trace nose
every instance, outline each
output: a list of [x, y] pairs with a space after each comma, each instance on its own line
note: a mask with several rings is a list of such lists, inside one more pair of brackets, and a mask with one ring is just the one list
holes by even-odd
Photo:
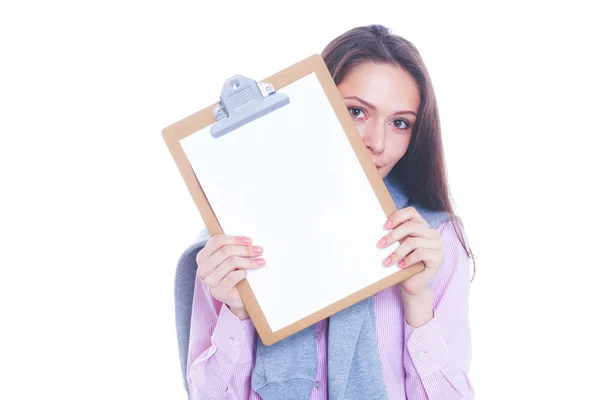
[[385, 138], [386, 132], [384, 124], [374, 119], [372, 119], [368, 125], [364, 127], [361, 133], [362, 138], [365, 145], [371, 152], [375, 154], [379, 154], [383, 152], [385, 145]]

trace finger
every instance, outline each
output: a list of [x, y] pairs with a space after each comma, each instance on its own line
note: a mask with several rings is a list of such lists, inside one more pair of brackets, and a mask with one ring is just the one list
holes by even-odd
[[231, 272], [228, 276], [221, 281], [219, 285], [210, 289], [211, 294], [215, 297], [222, 300], [232, 299], [231, 295], [238, 283], [245, 279], [248, 273], [244, 270], [236, 270]]
[[434, 240], [439, 238], [439, 232], [435, 229], [430, 228], [426, 225], [410, 220], [403, 223], [384, 236], [377, 244], [378, 247], [383, 248], [387, 247], [391, 244], [408, 236], [419, 237]]
[[211, 237], [202, 251], [199, 252], [196, 258], [197, 263], [200, 264], [208, 259], [216, 252], [222, 247], [228, 245], [248, 245], [252, 244], [252, 239], [248, 237], [244, 236], [236, 236], [220, 234]]
[[430, 268], [437, 267], [441, 265], [443, 261], [443, 253], [439, 251], [425, 248], [416, 248], [413, 252], [409, 254], [402, 260], [400, 260], [399, 267], [403, 269], [411, 266], [417, 263], [422, 261], [425, 265], [426, 268]]
[[231, 272], [238, 269], [255, 269], [260, 268], [265, 265], [265, 260], [261, 258], [254, 259], [250, 259], [237, 256], [231, 256], [222, 263], [211, 273], [207, 276], [204, 280], [208, 287], [215, 287]]
[[436, 240], [432, 240], [420, 237], [409, 237], [404, 240], [398, 248], [383, 261], [384, 266], [389, 266], [402, 260], [409, 254], [421, 248], [426, 249], [432, 251], [438, 251], [442, 248], [440, 242]]
[[203, 262], [198, 264], [198, 268], [197, 275], [203, 280], [209, 275], [222, 263], [228, 258], [233, 256], [248, 257], [255, 257], [260, 256], [263, 252], [262, 247], [258, 246], [225, 245], [219, 249]]
[[222, 285], [223, 285], [225, 290], [230, 291], [231, 289], [236, 287], [238, 283], [247, 278], [247, 271], [242, 269], [243, 270], [236, 270], [229, 273], [222, 281]]
[[386, 221], [384, 225], [384, 229], [390, 230], [407, 221], [412, 220], [416, 222], [428, 225], [426, 221], [418, 212], [414, 207], [411, 206], [398, 210], [391, 215]]

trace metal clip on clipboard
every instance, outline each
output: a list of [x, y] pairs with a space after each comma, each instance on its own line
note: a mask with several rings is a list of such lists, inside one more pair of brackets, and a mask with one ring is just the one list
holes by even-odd
[[272, 85], [267, 83], [259, 83], [249, 78], [239, 75], [235, 75], [225, 81], [220, 97], [220, 101], [212, 112], [218, 121], [211, 128], [211, 134], [215, 139], [288, 104], [290, 100], [288, 96], [282, 93], [276, 93]]

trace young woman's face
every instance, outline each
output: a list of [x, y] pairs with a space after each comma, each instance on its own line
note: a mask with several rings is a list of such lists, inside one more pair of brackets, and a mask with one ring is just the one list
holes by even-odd
[[368, 62], [351, 69], [337, 87], [341, 93], [365, 145], [368, 149], [381, 177], [385, 177], [407, 151], [420, 102], [420, 95], [417, 84], [409, 73], [399, 66], [384, 64], [376, 64]]

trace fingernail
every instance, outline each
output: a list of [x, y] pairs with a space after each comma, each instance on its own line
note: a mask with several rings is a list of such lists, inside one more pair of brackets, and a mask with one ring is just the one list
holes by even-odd
[[386, 238], [383, 238], [377, 243], [378, 244], [376, 245], [380, 247], [385, 245], [387, 241], [386, 242]]
[[405, 263], [405, 259], [403, 259], [398, 263], [398, 267], [402, 269], [404, 267]]
[[247, 244], [251, 244], [252, 240], [252, 239], [247, 237], [243, 237], [242, 239], [242, 243]]
[[254, 253], [257, 254], [261, 254], [263, 250], [260, 246], [254, 246], [253, 249]]
[[384, 265], [387, 266], [389, 266], [391, 262], [391, 257], [388, 256], [384, 261]]
[[391, 220], [387, 220], [384, 225], [385, 230], [386, 229], [390, 229], [392, 224]]
[[261, 258], [257, 259], [256, 260], [257, 265], [262, 266], [266, 265], [265, 264], [265, 260]]

